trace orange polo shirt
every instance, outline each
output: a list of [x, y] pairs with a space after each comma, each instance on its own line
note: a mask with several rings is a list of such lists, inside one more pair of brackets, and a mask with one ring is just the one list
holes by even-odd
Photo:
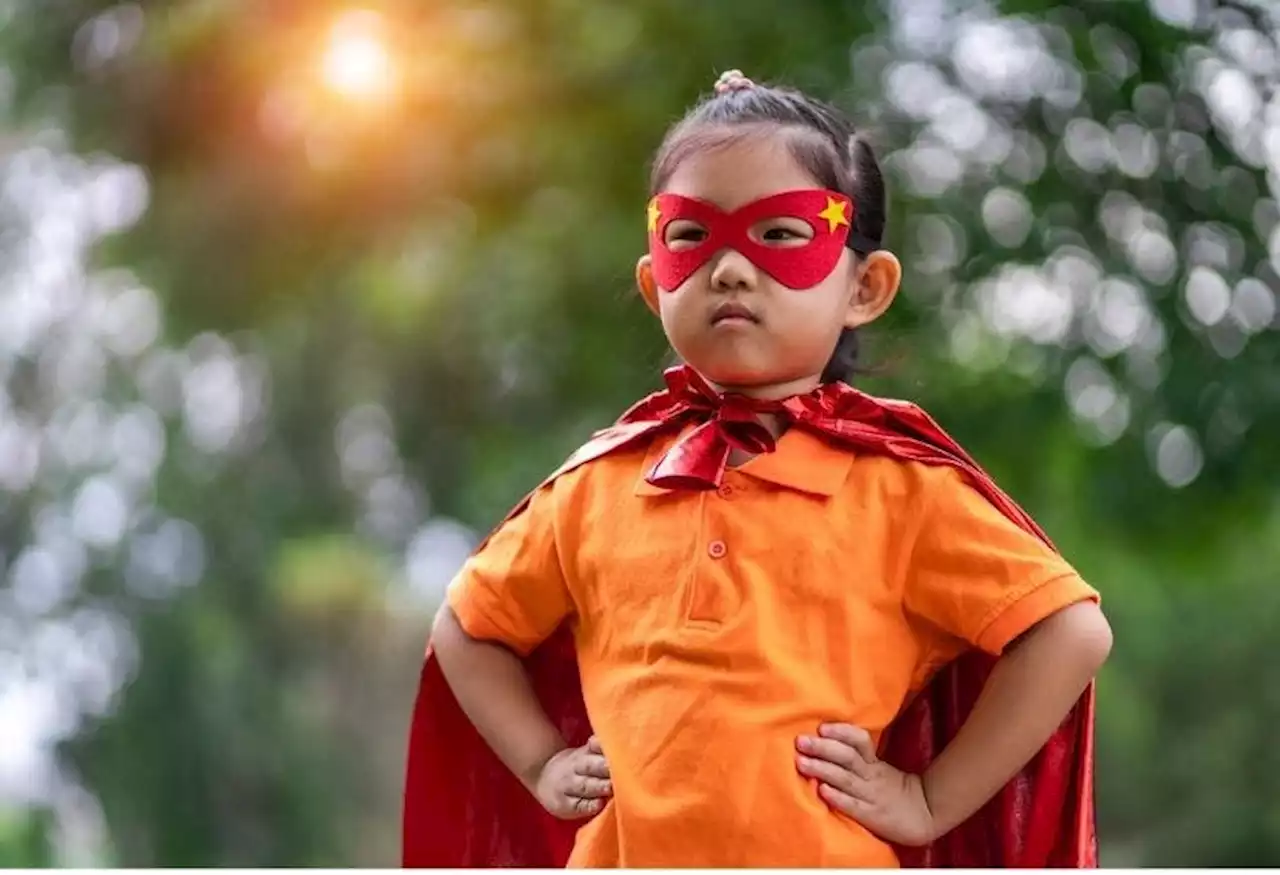
[[852, 453], [798, 427], [781, 436], [776, 450], [728, 471], [718, 492], [664, 491], [642, 479], [674, 437], [587, 463], [538, 491], [526, 511], [504, 525], [461, 570], [447, 597], [463, 628], [474, 638], [495, 640], [526, 654], [567, 619], [572, 621], [587, 712], [612, 770], [614, 795], [602, 812], [579, 831], [570, 867], [894, 867], [893, 849], [821, 801], [814, 783], [796, 772], [794, 740], [825, 722], [849, 722], [878, 735], [935, 670], [972, 645], [995, 654], [1032, 625], [1067, 605], [1097, 596], [1063, 559], [1002, 515], [952, 469]]

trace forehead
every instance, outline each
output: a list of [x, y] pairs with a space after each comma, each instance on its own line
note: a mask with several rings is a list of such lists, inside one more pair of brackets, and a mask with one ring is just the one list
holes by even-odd
[[820, 183], [793, 157], [785, 136], [762, 136], [750, 134], [745, 136], [727, 136], [726, 140], [694, 151], [680, 160], [663, 189], [664, 193], [677, 194], [708, 201], [729, 212], [764, 197], [790, 190], [821, 187]]

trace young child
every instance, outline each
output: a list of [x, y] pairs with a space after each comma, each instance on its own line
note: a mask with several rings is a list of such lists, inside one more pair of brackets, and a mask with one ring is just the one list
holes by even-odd
[[868, 397], [845, 383], [856, 356], [856, 331], [888, 309], [900, 284], [901, 264], [881, 246], [887, 198], [873, 152], [834, 108], [794, 91], [756, 85], [734, 71], [668, 135], [655, 160], [647, 216], [650, 250], [637, 264], [638, 289], [685, 364], [666, 372], [667, 389], [643, 401], [586, 445], [511, 514], [461, 569], [435, 624], [410, 740], [404, 859], [408, 866], [842, 867], [1096, 865], [1092, 802], [1092, 681], [1112, 644], [1096, 595], [1017, 506], [917, 407]]

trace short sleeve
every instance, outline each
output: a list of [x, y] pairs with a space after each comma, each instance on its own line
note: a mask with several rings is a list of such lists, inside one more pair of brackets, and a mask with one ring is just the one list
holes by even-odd
[[1041, 620], [1076, 602], [1097, 599], [1098, 595], [1062, 557], [1036, 536], [1026, 531], [1003, 514], [954, 469], [944, 467], [930, 472], [928, 490], [905, 568], [904, 599], [907, 610], [947, 634], [994, 655]]
[[463, 629], [473, 638], [498, 641], [525, 655], [551, 635], [575, 608], [565, 580], [556, 545], [553, 493], [549, 486], [536, 491], [527, 508], [499, 527], [484, 546], [467, 561], [449, 587], [448, 602]]

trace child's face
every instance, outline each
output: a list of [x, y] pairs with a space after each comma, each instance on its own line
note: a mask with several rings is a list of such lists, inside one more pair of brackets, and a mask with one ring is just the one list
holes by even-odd
[[[853, 252], [841, 245], [834, 268], [813, 286], [789, 289], [735, 248], [722, 248], [674, 289], [658, 287], [648, 255], [639, 265], [641, 291], [659, 314], [667, 337], [678, 354], [708, 380], [725, 389], [774, 398], [806, 391], [817, 385], [842, 329], [872, 320], [889, 302], [868, 311], [861, 281], [861, 266]], [[748, 137], [722, 147], [693, 153], [679, 164], [662, 191], [711, 203], [727, 214], [770, 195], [823, 186], [792, 158], [783, 137]], [[753, 222], [749, 238], [764, 247], [805, 247], [814, 236], [815, 228], [801, 219], [771, 215]], [[663, 238], [673, 252], [694, 245], [706, 235], [695, 220], [679, 219], [666, 223]]]

